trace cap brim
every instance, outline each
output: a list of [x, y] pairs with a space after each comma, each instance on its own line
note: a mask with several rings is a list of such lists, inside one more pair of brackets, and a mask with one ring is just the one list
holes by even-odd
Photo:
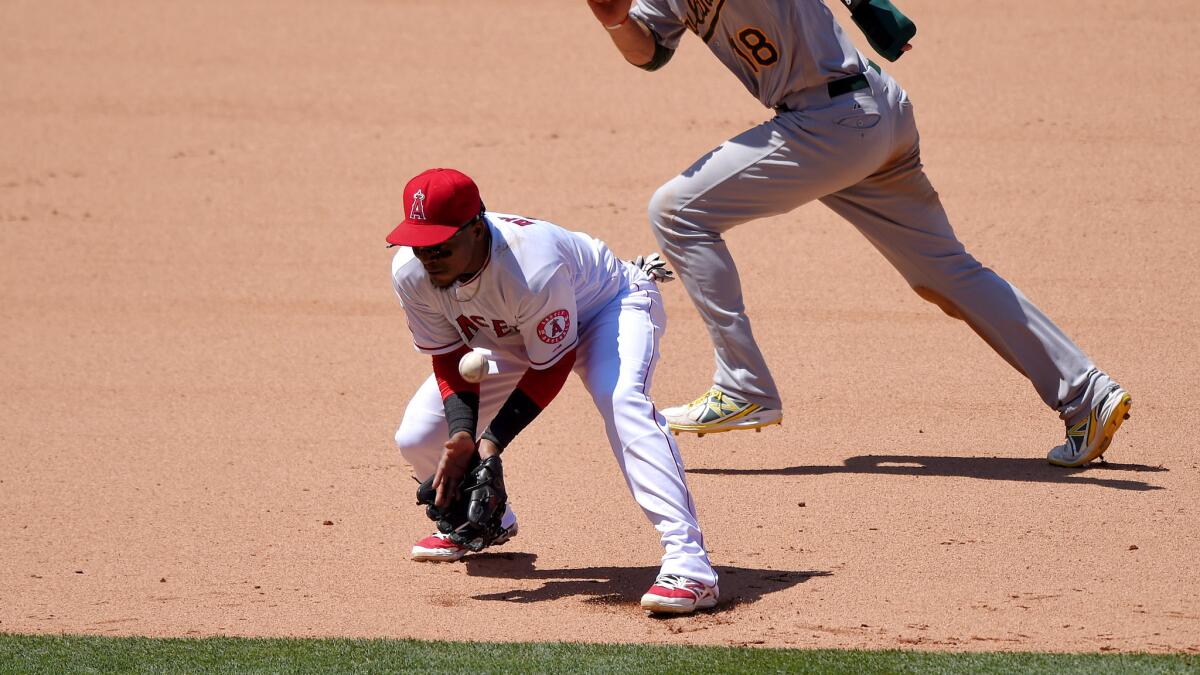
[[394, 245], [415, 247], [432, 246], [445, 242], [457, 232], [459, 227], [455, 226], [431, 224], [426, 222], [414, 222], [406, 219], [391, 232], [386, 238], [387, 243]]

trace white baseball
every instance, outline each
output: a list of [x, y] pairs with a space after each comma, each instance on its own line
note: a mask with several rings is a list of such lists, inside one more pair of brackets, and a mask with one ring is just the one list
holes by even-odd
[[488, 374], [489, 370], [489, 361], [483, 353], [476, 351], [472, 351], [462, 356], [458, 365], [459, 374], [467, 381], [473, 383], [481, 382]]

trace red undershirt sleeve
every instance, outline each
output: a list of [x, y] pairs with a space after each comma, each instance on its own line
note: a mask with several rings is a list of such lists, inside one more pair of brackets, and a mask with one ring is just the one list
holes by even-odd
[[551, 367], [541, 370], [531, 368], [527, 370], [482, 436], [494, 443], [502, 450], [549, 405], [561, 390], [575, 363], [576, 353], [574, 349], [564, 355]]
[[528, 369], [517, 384], [516, 388], [526, 393], [531, 400], [543, 410], [556, 397], [572, 370], [576, 356], [575, 350], [571, 350], [552, 366], [543, 370]]

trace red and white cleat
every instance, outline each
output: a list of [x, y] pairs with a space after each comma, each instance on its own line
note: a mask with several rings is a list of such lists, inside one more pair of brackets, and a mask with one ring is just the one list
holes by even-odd
[[[448, 535], [439, 532], [435, 533], [420, 540], [413, 546], [410, 557], [415, 561], [438, 562], [452, 562], [457, 561], [471, 551], [467, 548], [459, 545], [451, 540]], [[503, 544], [517, 534], [517, 524], [514, 522], [501, 537], [497, 538], [490, 546], [495, 546]]]
[[470, 550], [451, 541], [448, 535], [439, 532], [435, 533], [420, 540], [412, 547], [411, 559], [415, 561], [452, 562], [462, 558]]
[[698, 581], [678, 575], [660, 574], [653, 585], [641, 598], [642, 608], [654, 613], [688, 614], [698, 609], [707, 609], [716, 605], [719, 597], [719, 588], [715, 586], [708, 586]]

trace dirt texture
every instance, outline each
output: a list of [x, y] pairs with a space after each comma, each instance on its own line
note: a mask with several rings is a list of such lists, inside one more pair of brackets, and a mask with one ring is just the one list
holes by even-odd
[[[194, 2], [13, 0], [0, 4], [0, 605], [0, 632], [170, 636], [337, 636], [963, 650], [1200, 651], [1200, 460], [1190, 424], [1198, 410], [1200, 95], [1182, 51], [1200, 30], [1194, 0], [901, 3], [920, 27], [915, 50], [889, 68], [915, 100], [927, 168], [967, 248], [1029, 295], [1134, 396], [1134, 412], [1101, 466], [1065, 471], [1043, 461], [1063, 427], [1026, 382], [969, 330], [917, 296], [853, 228], [817, 204], [731, 232], [750, 314], [786, 399], [782, 428], [679, 440], [724, 597], [719, 609], [690, 618], [650, 619], [636, 605], [658, 568], [657, 536], [628, 495], [595, 413], [576, 378], [505, 456], [511, 494], [521, 516], [521, 535], [495, 552], [445, 566], [408, 562], [409, 545], [430, 530], [391, 435], [429, 363], [413, 351], [387, 276], [391, 257], [382, 239], [397, 219], [405, 180], [428, 166], [453, 166], [475, 176], [491, 209], [535, 215], [602, 238], [629, 258], [655, 248], [644, 211], [652, 191], [708, 149], [769, 116], [692, 36], [665, 70], [650, 75], [624, 64], [582, 1], [326, 2], [269, 0]], [[662, 407], [693, 398], [708, 386], [712, 349], [682, 286], [665, 288], [670, 323], [653, 392]]]

